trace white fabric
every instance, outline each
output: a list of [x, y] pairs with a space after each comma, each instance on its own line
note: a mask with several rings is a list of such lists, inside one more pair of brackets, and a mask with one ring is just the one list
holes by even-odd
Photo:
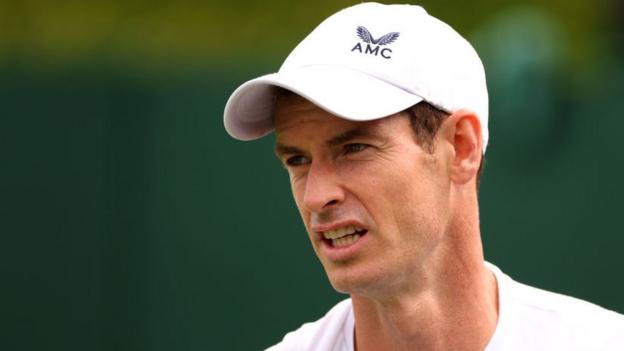
[[[531, 287], [514, 281], [494, 265], [486, 263], [487, 267], [495, 274], [499, 293], [499, 319], [494, 333], [485, 351], [555, 351], [559, 350], [572, 351], [624, 351], [624, 316], [591, 303], [567, 296]], [[314, 322], [305, 324], [297, 330], [287, 334], [280, 343], [268, 349], [268, 351], [353, 351], [354, 316], [350, 299], [346, 299], [335, 306], [322, 318]]]
[[398, 112], [424, 100], [450, 113], [464, 108], [473, 112], [480, 118], [484, 151], [488, 141], [488, 95], [484, 69], [480, 58], [470, 43], [449, 26], [429, 14], [421, 6], [405, 5], [386, 5], [375, 3], [363, 3], [344, 9], [329, 17], [310, 33], [289, 55], [277, 73], [267, 75], [245, 82], [230, 96], [224, 111], [224, 123], [229, 135], [244, 141], [259, 138], [273, 131], [274, 86], [282, 87], [297, 93], [329, 112], [346, 119], [361, 121], [382, 118]]

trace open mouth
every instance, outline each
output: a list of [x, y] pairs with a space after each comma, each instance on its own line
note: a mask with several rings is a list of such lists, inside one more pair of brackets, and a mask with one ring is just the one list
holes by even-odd
[[369, 231], [365, 229], [353, 226], [347, 226], [333, 230], [327, 231], [322, 233], [323, 240], [330, 246], [336, 248], [340, 248], [349, 246], [356, 242]]

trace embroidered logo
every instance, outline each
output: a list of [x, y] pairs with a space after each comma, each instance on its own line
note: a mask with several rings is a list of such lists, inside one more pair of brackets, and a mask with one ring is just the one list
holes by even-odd
[[379, 55], [386, 59], [391, 59], [392, 50], [389, 48], [383, 48], [381, 47], [393, 43], [399, 38], [400, 34], [399, 32], [393, 32], [386, 34], [376, 40], [369, 31], [364, 26], [358, 26], [356, 32], [358, 36], [366, 45], [362, 48], [362, 43], [358, 43], [352, 48], [351, 52], [356, 51], [363, 54], [368, 54], [377, 56]]

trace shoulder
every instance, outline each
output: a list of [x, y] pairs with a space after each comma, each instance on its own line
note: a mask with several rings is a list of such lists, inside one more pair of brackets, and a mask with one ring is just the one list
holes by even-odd
[[566, 347], [571, 350], [624, 350], [624, 316], [589, 302], [561, 294], [547, 291], [526, 285], [515, 281], [494, 267], [493, 271], [497, 277], [499, 288], [500, 309], [499, 324], [507, 339], [522, 339], [517, 341], [523, 344], [530, 342], [533, 349], [557, 348]]
[[315, 350], [346, 350], [346, 340], [344, 332], [349, 323], [353, 324], [353, 318], [351, 300], [347, 299], [338, 303], [321, 318], [313, 322], [305, 323], [299, 328], [285, 335], [281, 342], [267, 349], [266, 351]]

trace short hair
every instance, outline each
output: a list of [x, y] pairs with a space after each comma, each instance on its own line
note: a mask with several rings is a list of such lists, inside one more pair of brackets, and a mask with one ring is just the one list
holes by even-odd
[[[415, 137], [416, 143], [431, 154], [434, 150], [434, 146], [433, 141], [439, 129], [443, 122], [450, 114], [436, 107], [425, 101], [423, 101], [410, 107], [402, 112], [408, 116]], [[483, 154], [481, 160], [479, 167], [476, 180], [477, 191], [479, 189], [480, 181], [483, 172], [485, 161], [485, 157]]]
[[423, 101], [406, 109], [402, 113], [408, 116], [417, 143], [427, 151], [431, 153], [434, 151], [433, 141], [439, 129], [443, 122], [450, 114], [437, 108], [426, 101]]

